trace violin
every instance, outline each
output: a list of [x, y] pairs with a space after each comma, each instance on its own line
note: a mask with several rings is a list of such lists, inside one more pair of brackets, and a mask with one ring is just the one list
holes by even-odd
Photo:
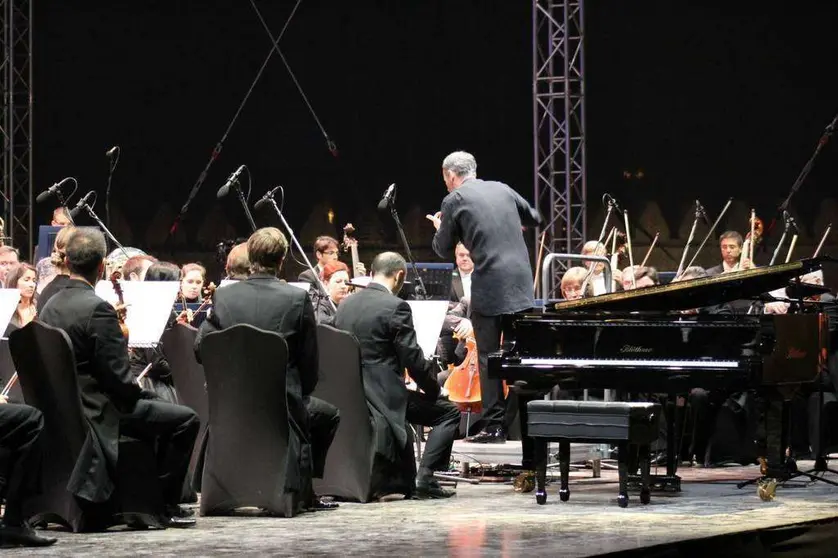
[[194, 316], [199, 314], [212, 304], [213, 298], [217, 287], [212, 281], [208, 286], [203, 289], [204, 298], [192, 317], [189, 321], [190, 323], [194, 320]]
[[351, 223], [347, 223], [343, 229], [344, 233], [342, 248], [345, 251], [349, 251], [351, 255], [352, 267], [352, 277], [354, 278], [361, 275], [358, 271], [359, 254], [358, 251], [358, 242], [354, 235], [356, 229]]
[[111, 274], [110, 278], [114, 291], [118, 299], [118, 303], [115, 307], [120, 327], [123, 337], [127, 340], [129, 337], [129, 330], [126, 323], [127, 312], [127, 308], [124, 301], [124, 295], [120, 281], [122, 275], [120, 271], [115, 271]]

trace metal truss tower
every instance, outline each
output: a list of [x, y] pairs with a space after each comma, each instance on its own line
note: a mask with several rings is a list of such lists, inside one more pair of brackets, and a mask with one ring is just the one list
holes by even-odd
[[6, 242], [20, 249], [23, 258], [28, 258], [32, 251], [33, 237], [32, 184], [32, 42], [33, 0], [0, 0], [0, 20], [2, 24], [2, 63], [0, 67], [2, 76], [3, 113], [1, 126], [3, 146], [2, 177], [2, 197]]
[[[587, 225], [586, 208], [586, 152], [585, 119], [583, 0], [533, 0], [532, 27], [533, 65], [534, 171], [534, 200], [546, 223], [536, 234], [537, 249], [542, 233], [546, 233], [545, 252], [578, 253], [585, 239]], [[554, 275], [552, 290], [558, 288], [560, 276]]]

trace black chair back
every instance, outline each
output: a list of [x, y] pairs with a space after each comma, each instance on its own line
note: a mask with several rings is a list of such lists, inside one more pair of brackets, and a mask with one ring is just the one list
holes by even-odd
[[[13, 377], [15, 372], [15, 366], [10, 352], [8, 339], [0, 339], [0, 389], [4, 388]], [[17, 380], [9, 391], [7, 395], [9, 402], [16, 403], [24, 403], [23, 394], [19, 383]]]
[[340, 424], [328, 454], [323, 478], [314, 480], [315, 492], [322, 495], [332, 495], [342, 499], [366, 502], [371, 499], [372, 470], [374, 453], [374, 432], [363, 384], [360, 349], [357, 339], [351, 334], [327, 325], [319, 325], [317, 329], [319, 353], [319, 380], [313, 395], [335, 405], [340, 411]]
[[277, 515], [294, 516], [301, 507], [303, 485], [300, 461], [302, 439], [290, 425], [286, 396], [287, 345], [281, 335], [241, 323], [224, 330], [207, 334], [202, 341], [201, 354], [206, 378], [209, 407], [208, 442], [202, 479], [201, 515], [221, 515], [242, 507], [258, 507]]
[[84, 418], [75, 368], [75, 361], [70, 340], [64, 331], [33, 320], [26, 326], [13, 332], [9, 339], [10, 352], [19, 376], [19, 380], [26, 403], [42, 411], [45, 424], [41, 439], [44, 456], [43, 481], [43, 498], [35, 502], [27, 502], [24, 507], [29, 511], [38, 513], [47, 510], [47, 520], [55, 520], [70, 526], [76, 531], [81, 529], [82, 517], [81, 510], [66, 489], [70, 477], [86, 439], [88, 428]]

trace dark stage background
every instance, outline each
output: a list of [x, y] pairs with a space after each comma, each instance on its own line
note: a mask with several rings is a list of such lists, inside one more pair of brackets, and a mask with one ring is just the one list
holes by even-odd
[[[455, 148], [475, 153], [481, 176], [503, 180], [532, 199], [531, 5], [527, 0], [393, 2], [304, 0], [280, 45], [339, 152], [333, 156], [278, 57], [273, 57], [173, 242], [163, 246], [169, 228], [271, 46], [249, 2], [228, 0], [211, 4], [195, 1], [90, 2], [68, 1], [35, 3], [35, 176], [37, 192], [66, 175], [77, 176], [83, 192], [95, 188], [100, 194], [97, 208], [104, 216], [105, 150], [119, 144], [123, 152], [114, 178], [112, 206], [114, 229], [124, 242], [170, 258], [212, 260], [211, 249], [223, 237], [247, 236], [247, 224], [234, 197], [217, 203], [214, 193], [238, 164], [247, 163], [255, 180], [251, 202], [278, 183], [285, 186], [287, 218], [307, 244], [317, 233], [335, 233], [346, 221], [355, 221], [365, 248], [398, 247], [389, 216], [376, 217], [374, 207], [389, 182], [399, 183], [398, 204], [421, 258], [426, 260], [433, 228], [420, 217], [436, 210], [445, 192], [439, 169], [442, 157]], [[656, 200], [674, 235], [696, 196], [715, 214], [729, 195], [769, 216], [785, 195], [838, 106], [838, 53], [831, 35], [838, 20], [836, 3], [806, 3], [804, 8], [748, 3], [704, 3], [591, 0], [585, 4], [588, 156], [591, 225], [600, 219], [599, 196], [609, 190], [636, 214], [648, 200]], [[813, 225], [823, 197], [836, 195], [838, 145], [829, 145], [793, 205], [810, 237], [820, 235]], [[274, 34], [278, 34], [294, 3], [257, 0]], [[258, 225], [275, 223], [269, 214], [256, 213]], [[47, 220], [50, 207], [37, 207], [38, 219]], [[333, 226], [324, 217], [330, 207], [335, 213]], [[642, 169], [643, 179], [623, 177]]]

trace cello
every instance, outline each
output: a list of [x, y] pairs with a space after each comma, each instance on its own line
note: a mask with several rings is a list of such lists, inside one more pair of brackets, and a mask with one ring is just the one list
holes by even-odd
[[120, 281], [122, 275], [120, 271], [114, 271], [110, 277], [114, 292], [117, 296], [118, 302], [115, 307], [121, 331], [124, 338], [128, 341], [129, 335], [129, 330], [126, 323], [127, 311], [127, 307], [124, 301], [124, 295]]
[[[482, 399], [479, 375], [477, 346], [474, 336], [469, 336], [465, 338], [466, 350], [466, 356], [459, 366], [449, 365], [450, 373], [443, 387], [448, 391], [448, 400], [456, 404], [459, 409], [467, 414], [466, 432], [468, 433], [471, 413], [478, 412], [482, 409]], [[459, 338], [455, 335], [455, 339]]]

